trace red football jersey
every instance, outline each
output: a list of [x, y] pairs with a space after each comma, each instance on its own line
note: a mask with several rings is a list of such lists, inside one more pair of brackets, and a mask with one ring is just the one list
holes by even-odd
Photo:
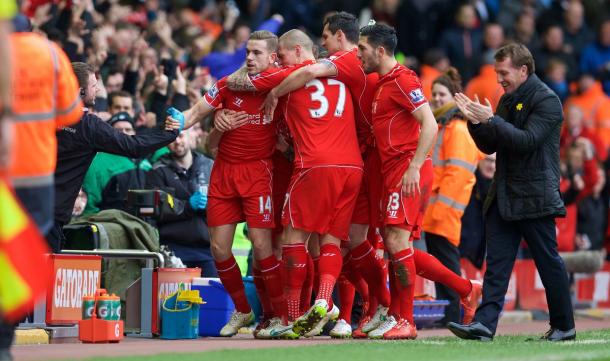
[[372, 117], [372, 104], [376, 87], [379, 77], [377, 73], [366, 74], [362, 68], [361, 63], [357, 56], [357, 47], [349, 51], [339, 51], [333, 54], [328, 59], [320, 60], [323, 62], [328, 62], [334, 65], [337, 71], [336, 79], [344, 83], [350, 91], [354, 102], [356, 126], [359, 144], [362, 146], [374, 144]]
[[351, 96], [344, 83], [331, 78], [312, 79], [305, 87], [288, 94], [284, 111], [284, 116], [292, 134], [295, 151], [295, 168], [309, 168], [321, 165], [348, 165], [359, 166], [363, 165], [358, 145], [353, 112], [353, 106]]
[[372, 108], [374, 131], [376, 141], [382, 162], [382, 168], [384, 175], [405, 159], [413, 156], [417, 148], [420, 132], [420, 125], [412, 113], [428, 102], [423, 94], [421, 83], [416, 74], [398, 63], [390, 72], [380, 78], [375, 95]]
[[264, 111], [259, 109], [265, 98], [266, 93], [256, 92], [233, 92], [226, 86], [226, 77], [220, 80], [205, 94], [204, 99], [207, 104], [215, 109], [220, 107], [237, 111], [245, 111], [248, 115], [250, 122], [244, 126], [225, 132], [222, 137], [219, 144], [218, 158], [231, 163], [238, 163], [270, 158], [274, 152], [276, 141], [276, 127], [272, 120], [264, 116]]

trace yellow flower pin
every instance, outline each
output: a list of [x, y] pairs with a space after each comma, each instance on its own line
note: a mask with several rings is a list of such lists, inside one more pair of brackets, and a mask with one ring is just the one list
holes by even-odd
[[519, 103], [516, 105], [516, 109], [519, 111], [521, 111], [523, 107], [523, 104], [521, 103]]

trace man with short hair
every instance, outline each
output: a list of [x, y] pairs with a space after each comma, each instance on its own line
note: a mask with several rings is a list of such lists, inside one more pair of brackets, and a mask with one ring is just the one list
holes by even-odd
[[126, 112], [132, 117], [136, 116], [135, 115], [133, 103], [133, 99], [132, 95], [125, 91], [120, 90], [109, 93], [108, 97], [109, 105], [109, 113], [112, 115], [116, 114], [120, 112]]
[[[262, 338], [298, 338], [288, 321], [288, 313], [283, 291], [279, 262], [272, 251], [273, 208], [272, 203], [272, 157], [276, 142], [275, 123], [259, 109], [264, 99], [264, 94], [259, 92], [238, 93], [230, 91], [226, 85], [227, 79], [223, 78], [216, 83], [196, 105], [183, 113], [188, 128], [221, 106], [243, 115], [246, 120], [246, 125], [221, 133], [215, 128], [209, 138], [221, 137], [209, 188], [208, 223], [210, 227], [212, 252], [220, 279], [230, 295], [236, 308], [230, 320], [220, 331], [220, 336], [234, 336], [241, 327], [248, 325], [254, 321], [254, 315], [247, 299], [239, 268], [231, 249], [237, 223], [246, 220], [250, 239], [253, 244], [255, 273], [259, 272], [272, 305], [275, 318], [271, 320], [268, 327], [256, 335]], [[277, 36], [268, 31], [254, 31], [246, 43], [246, 69], [250, 76], [264, 78], [278, 70], [272, 66], [276, 59]]]
[[395, 275], [394, 290], [400, 302], [394, 309], [379, 308], [379, 313], [390, 313], [382, 316], [386, 320], [375, 329], [369, 332], [370, 338], [405, 339], [412, 339], [417, 336], [413, 315], [414, 282], [416, 274], [412, 239], [418, 239], [420, 235], [424, 209], [427, 203], [432, 183], [433, 170], [431, 160], [428, 155], [434, 140], [437, 130], [436, 122], [422, 91], [420, 82], [414, 72], [399, 64], [394, 56], [397, 39], [395, 30], [387, 25], [375, 24], [361, 28], [358, 49], [358, 55], [365, 73], [377, 72], [380, 76], [372, 105], [372, 119], [374, 135], [382, 163], [386, 209], [384, 220], [385, 228], [385, 246], [392, 259], [392, 264]]
[[55, 192], [56, 196], [55, 211], [55, 225], [46, 238], [54, 252], [59, 252], [64, 238], [62, 227], [71, 220], [71, 212], [86, 173], [97, 152], [104, 152], [136, 158], [144, 156], [173, 141], [178, 134], [178, 131], [157, 130], [148, 134], [130, 136], [117, 131], [94, 114], [88, 111], [94, 105], [97, 89], [97, 80], [92, 67], [85, 63], [72, 63], [72, 67], [79, 84], [81, 98], [85, 106], [85, 113], [79, 122], [72, 126], [66, 126], [58, 129], [57, 134], [58, 147], [57, 164], [55, 171]]
[[534, 259], [546, 294], [550, 317], [550, 329], [541, 339], [551, 341], [575, 340], [576, 334], [569, 285], [566, 269], [557, 249], [555, 217], [564, 217], [566, 212], [559, 188], [560, 174], [559, 153], [561, 128], [563, 119], [562, 106], [556, 94], [535, 75], [534, 59], [525, 45], [514, 43], [501, 47], [495, 55], [495, 67], [498, 81], [506, 92], [500, 100], [495, 115], [488, 99], [482, 105], [476, 97], [473, 101], [460, 92], [455, 96], [456, 104], [469, 121], [468, 128], [478, 148], [486, 154], [496, 153], [496, 172], [483, 207], [483, 212], [486, 218], [487, 262], [483, 288], [483, 300], [474, 317], [474, 322], [468, 325], [449, 323], [448, 328], [460, 338], [487, 341], [493, 340], [499, 316], [502, 310], [511, 272], [522, 238], [526, 241]]
[[123, 72], [117, 69], [114, 69], [109, 72], [105, 82], [106, 90], [110, 93], [116, 92], [122, 90], [125, 78]]
[[147, 188], [157, 188], [168, 192], [174, 199], [173, 213], [167, 214], [162, 214], [157, 222], [161, 244], [166, 244], [187, 267], [199, 267], [202, 271], [202, 277], [218, 277], [210, 248], [210, 236], [207, 223], [207, 192], [209, 185], [212, 168], [214, 161], [206, 156], [195, 151], [192, 143], [189, 139], [194, 130], [188, 129], [180, 134], [173, 143], [168, 144], [170, 153], [161, 158], [155, 163], [153, 171], [147, 174]]

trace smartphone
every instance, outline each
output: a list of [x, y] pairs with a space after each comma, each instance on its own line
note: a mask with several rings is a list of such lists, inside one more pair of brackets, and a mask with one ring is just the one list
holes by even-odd
[[175, 78], [176, 76], [177, 63], [172, 59], [161, 59], [161, 64], [164, 68], [164, 73], [170, 80]]

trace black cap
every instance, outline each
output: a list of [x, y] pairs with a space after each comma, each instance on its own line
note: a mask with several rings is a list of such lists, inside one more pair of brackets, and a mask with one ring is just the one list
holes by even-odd
[[126, 121], [132, 124], [132, 125], [135, 129], [135, 123], [132, 117], [126, 112], [120, 112], [115, 114], [108, 120], [108, 125], [112, 126], [116, 123], [122, 121]]

